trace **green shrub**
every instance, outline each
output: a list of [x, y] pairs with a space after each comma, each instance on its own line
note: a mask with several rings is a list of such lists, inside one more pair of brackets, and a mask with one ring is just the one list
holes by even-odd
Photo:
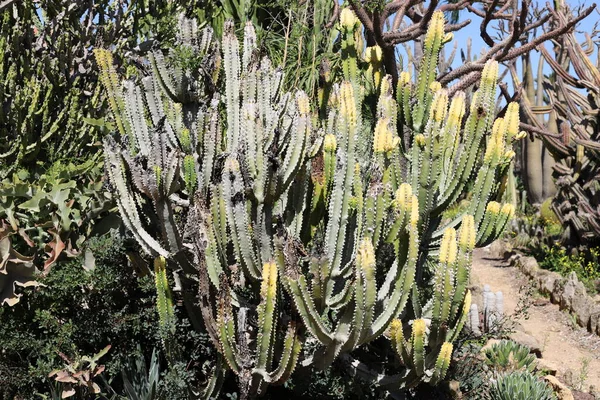
[[20, 302], [13, 307], [0, 307], [0, 392], [0, 398], [20, 398], [33, 399], [35, 392], [47, 393], [49, 389], [49, 371], [64, 368], [64, 362], [59, 355], [59, 351], [71, 358], [81, 355], [93, 354], [110, 344], [112, 348], [102, 362], [107, 368], [106, 375], [118, 375], [138, 346], [150, 352], [160, 344], [157, 338], [153, 280], [150, 276], [140, 277], [132, 272], [127, 263], [123, 239], [113, 234], [90, 240], [88, 245], [95, 257], [95, 268], [87, 270], [82, 267], [83, 257], [56, 264], [46, 277], [39, 279], [45, 286], [35, 290], [25, 289]]
[[508, 371], [523, 370], [531, 372], [535, 369], [536, 363], [536, 356], [530, 353], [530, 349], [527, 347], [510, 340], [504, 340], [499, 343], [492, 345], [491, 348], [487, 349], [484, 354], [486, 364], [495, 370], [504, 372]]
[[553, 391], [547, 384], [531, 373], [523, 371], [516, 371], [502, 376], [501, 376], [491, 385], [490, 396], [490, 400], [548, 400], [555, 399]]
[[551, 247], [543, 246], [541, 256], [537, 257], [541, 268], [557, 272], [565, 277], [572, 272], [575, 272], [578, 278], [585, 286], [588, 292], [593, 294], [598, 292], [597, 283], [600, 279], [600, 271], [598, 261], [600, 254], [600, 248], [591, 248], [584, 252], [577, 252], [573, 254], [567, 254], [567, 251], [562, 247], [557, 246]]

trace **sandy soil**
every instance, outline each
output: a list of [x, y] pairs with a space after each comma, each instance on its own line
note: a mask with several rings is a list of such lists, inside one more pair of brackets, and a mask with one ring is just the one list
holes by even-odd
[[[521, 330], [537, 339], [542, 350], [543, 359], [558, 370], [557, 377], [576, 389], [586, 391], [593, 385], [596, 391], [600, 390], [600, 337], [591, 334], [585, 330], [574, 326], [569, 315], [559, 310], [559, 307], [534, 294], [527, 302], [532, 304], [528, 309], [528, 319], [521, 318], [517, 321], [522, 326]], [[472, 284], [489, 284], [493, 292], [502, 291], [504, 296], [505, 314], [513, 314], [520, 300], [527, 296], [528, 279], [515, 267], [509, 267], [504, 261], [492, 258], [487, 249], [475, 249], [472, 273]]]

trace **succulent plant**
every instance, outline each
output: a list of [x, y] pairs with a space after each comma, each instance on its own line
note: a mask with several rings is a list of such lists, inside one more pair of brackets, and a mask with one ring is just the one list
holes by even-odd
[[[269, 60], [256, 58], [256, 38], [251, 23], [245, 26], [242, 48], [229, 22], [222, 41], [223, 95], [216, 93], [219, 59], [210, 29], [198, 30], [192, 21], [180, 19], [183, 43], [204, 68], [177, 69], [158, 50], [153, 56], [153, 74], [139, 83], [119, 81], [107, 50], [96, 50], [120, 138], [104, 140], [108, 175], [123, 219], [144, 251], [157, 260], [157, 288], [167, 300], [164, 273], [171, 273], [180, 284], [184, 303], [197, 329], [206, 329], [228, 366], [238, 376], [241, 397], [261, 395], [269, 384], [281, 384], [290, 376], [300, 358], [305, 332], [310, 345], [302, 356], [303, 364], [326, 368], [339, 356], [357, 373], [394, 391], [424, 382], [436, 383], [445, 377], [452, 351], [452, 344], [466, 321], [471, 294], [466, 290], [473, 247], [488, 244], [502, 232], [514, 209], [494, 201], [502, 196], [501, 181], [514, 154], [509, 149], [518, 132], [518, 106], [510, 103], [506, 116], [495, 120], [493, 112], [498, 63], [488, 62], [463, 127], [465, 96], [459, 92], [452, 100], [434, 79], [438, 55], [445, 36], [443, 13], [435, 13], [425, 40], [425, 58], [414, 86], [403, 72], [394, 100], [390, 76], [378, 77], [374, 63], [365, 71], [358, 67], [355, 42], [360, 39], [358, 22], [351, 12], [341, 13], [343, 81], [332, 84], [323, 119], [317, 117], [318, 104], [300, 90], [293, 95], [282, 90], [282, 71], [273, 68]], [[391, 339], [386, 346], [396, 349], [399, 365], [387, 375], [352, 353], [386, 334]], [[446, 225], [441, 223], [444, 210], [465, 196], [470, 186], [471, 205]], [[362, 113], [371, 106], [361, 82], [371, 79], [376, 95], [374, 127]], [[192, 293], [196, 280], [199, 287], [200, 305]], [[199, 72], [206, 78], [204, 86], [196, 86]], [[220, 106], [225, 110], [226, 121], [221, 121]], [[161, 300], [160, 309], [166, 318], [165, 302]]]
[[525, 371], [516, 371], [508, 374], [502, 375], [492, 384], [489, 394], [491, 400], [528, 400], [532, 399], [547, 400], [552, 400], [556, 398], [551, 388], [545, 382], [540, 380], [537, 376]]
[[524, 370], [532, 373], [536, 366], [536, 356], [530, 353], [530, 349], [526, 346], [522, 345], [511, 340], [503, 340], [498, 343], [496, 343], [486, 350], [484, 354], [486, 364], [498, 372], [506, 372], [520, 370]]
[[[553, 167], [553, 176], [557, 190], [552, 202], [552, 207], [561, 224], [565, 227], [562, 238], [564, 243], [570, 245], [596, 245], [600, 232], [600, 216], [599, 209], [600, 201], [598, 179], [599, 146], [600, 132], [596, 116], [600, 99], [596, 90], [600, 84], [600, 66], [590, 58], [595, 44], [589, 36], [583, 45], [578, 42], [574, 32], [569, 32], [558, 40], [552, 54], [544, 46], [540, 47], [543, 58], [540, 62], [546, 61], [554, 72], [542, 81], [548, 104], [535, 106], [523, 101], [523, 109], [532, 121], [536, 121], [537, 114], [550, 113], [549, 122], [536, 124], [537, 128], [547, 131], [542, 137], [545, 145], [557, 162]], [[560, 0], [555, 5], [555, 15], [559, 22], [566, 21], [571, 14], [570, 8]]]

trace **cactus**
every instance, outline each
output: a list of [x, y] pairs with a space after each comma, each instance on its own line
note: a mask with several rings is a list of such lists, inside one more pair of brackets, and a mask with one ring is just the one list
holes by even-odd
[[[557, 192], [552, 201], [552, 208], [565, 229], [562, 238], [564, 243], [571, 246], [583, 245], [592, 246], [598, 243], [600, 232], [600, 216], [597, 178], [600, 155], [597, 143], [600, 138], [600, 130], [595, 116], [600, 100], [596, 91], [600, 83], [600, 63], [591, 61], [593, 43], [590, 37], [583, 45], [577, 42], [574, 33], [568, 33], [558, 42], [553, 55], [543, 47], [542, 52], [544, 59], [554, 71], [553, 78], [545, 81], [546, 94], [549, 100], [549, 107], [538, 109], [524, 108], [528, 113], [545, 112], [549, 109], [553, 110], [551, 116], [556, 115], [556, 136], [544, 136], [544, 143], [557, 161], [553, 174], [557, 188]], [[563, 2], [557, 1], [554, 8], [558, 18], [563, 19], [570, 15], [570, 10]], [[587, 97], [582, 93], [581, 89], [587, 90]]]
[[[225, 85], [225, 96], [213, 92], [221, 61], [211, 30], [207, 28], [199, 31], [192, 21], [180, 18], [180, 29], [183, 39], [180, 50], [192, 55], [201, 68], [173, 69], [173, 52], [165, 57], [159, 50], [153, 53], [153, 75], [142, 80], [143, 88], [130, 81], [114, 84], [116, 72], [111, 65], [108, 50], [97, 50], [96, 55], [105, 76], [106, 89], [114, 104], [112, 108], [122, 140], [105, 139], [105, 147], [110, 181], [114, 187], [119, 208], [125, 222], [144, 250], [158, 260], [167, 259], [167, 268], [179, 276], [185, 290], [198, 275], [197, 266], [199, 262], [201, 310], [195, 309], [195, 298], [183, 298], [192, 320], [202, 315], [206, 329], [231, 370], [239, 376], [241, 397], [263, 393], [268, 384], [279, 384], [287, 380], [296, 365], [302, 346], [299, 323], [283, 301], [273, 247], [274, 227], [281, 212], [296, 200], [289, 194], [302, 189], [303, 183], [297, 178], [306, 162], [314, 137], [308, 99], [302, 91], [292, 95], [281, 89], [282, 73], [272, 67], [268, 59], [255, 60], [256, 38], [251, 23], [245, 26], [244, 47], [240, 48], [231, 23], [226, 24], [222, 47]], [[227, 111], [226, 131], [220, 117], [219, 108], [222, 103]], [[164, 277], [157, 281], [157, 288], [168, 291]], [[197, 73], [205, 73], [206, 82], [198, 78]], [[169, 308], [158, 304], [164, 315]], [[144, 118], [146, 108], [150, 114], [150, 121]], [[301, 218], [301, 207], [293, 218]], [[250, 343], [256, 343], [256, 349], [250, 349]]]
[[[502, 181], [515, 154], [509, 148], [518, 135], [519, 109], [511, 103], [505, 116], [494, 121], [493, 110], [498, 64], [488, 63], [463, 129], [465, 106], [464, 94], [459, 93], [450, 101], [445, 90], [434, 79], [438, 56], [444, 38], [442, 13], [435, 13], [425, 40], [426, 50], [415, 88], [406, 72], [401, 73], [396, 100], [392, 97], [391, 79], [387, 75], [380, 83], [374, 128], [370, 127], [361, 114], [366, 97], [357, 79], [334, 85], [330, 99], [330, 111], [324, 127], [324, 147], [311, 165], [312, 217], [304, 228], [303, 247], [299, 248], [296, 237], [289, 230], [281, 235], [278, 245], [282, 279], [307, 330], [322, 346], [309, 360], [320, 367], [325, 367], [342, 354], [355, 372], [390, 389], [412, 387], [424, 381], [434, 384], [443, 379], [451, 354], [452, 344], [465, 323], [470, 306], [470, 293], [466, 290], [473, 247], [486, 245], [497, 238], [514, 212], [514, 206], [491, 201], [502, 197]], [[384, 375], [346, 354], [379, 337], [388, 332], [403, 368], [397, 375]], [[355, 77], [352, 45], [358, 25], [347, 9], [341, 15], [344, 30], [342, 47], [351, 54], [345, 58], [345, 78]], [[442, 212], [465, 196], [467, 185], [473, 185], [470, 206], [449, 224], [442, 225]], [[402, 141], [404, 131], [409, 133], [410, 142]], [[487, 145], [483, 136], [491, 130]]]
[[[489, 62], [463, 128], [465, 97], [459, 92], [452, 100], [434, 79], [438, 54], [445, 36], [443, 14], [436, 13], [426, 39], [427, 51], [414, 89], [405, 73], [394, 100], [390, 76], [379, 76], [375, 63], [365, 72], [357, 64], [356, 42], [362, 39], [354, 16], [345, 12], [341, 14], [344, 30], [342, 38], [344, 81], [332, 85], [323, 120], [321, 105], [299, 90], [294, 96], [282, 90], [282, 71], [273, 68], [269, 60], [255, 58], [256, 37], [250, 23], [244, 29], [244, 44], [241, 48], [229, 22], [222, 41], [224, 94], [214, 93], [218, 85], [192, 86], [197, 69], [173, 69], [172, 55], [153, 54], [153, 75], [143, 79], [143, 89], [131, 81], [116, 85], [107, 50], [96, 50], [116, 119], [120, 140], [109, 137], [104, 142], [108, 173], [123, 220], [146, 253], [167, 260], [167, 271], [180, 279], [184, 303], [193, 322], [200, 314], [204, 322], [196, 327], [207, 331], [228, 366], [238, 377], [242, 397], [261, 395], [269, 384], [279, 384], [288, 379], [299, 359], [305, 330], [319, 345], [304, 354], [303, 363], [326, 368], [338, 357], [351, 360], [350, 365], [392, 390], [442, 381], [449, 366], [453, 343], [466, 321], [471, 299], [467, 287], [473, 247], [487, 244], [501, 233], [514, 208], [492, 201], [502, 197], [502, 180], [514, 154], [508, 149], [518, 133], [518, 105], [511, 104], [505, 117], [494, 120], [493, 111], [498, 64]], [[396, 348], [403, 367], [393, 375], [383, 375], [348, 354], [385, 335], [391, 335], [388, 345]], [[197, 33], [199, 40], [184, 43], [186, 54], [195, 54], [206, 76], [217, 77], [219, 63], [207, 29]], [[470, 204], [455, 220], [442, 225], [442, 212], [465, 196], [468, 187], [472, 187]], [[369, 100], [361, 82], [378, 82], [374, 125], [363, 114]], [[200, 303], [188, 293], [198, 279]], [[218, 111], [221, 105], [226, 111], [226, 129]], [[420, 121], [405, 118], [423, 114]], [[190, 27], [188, 20], [180, 20], [182, 27]], [[409, 132], [410, 142], [400, 139]], [[483, 137], [491, 131], [487, 144]]]

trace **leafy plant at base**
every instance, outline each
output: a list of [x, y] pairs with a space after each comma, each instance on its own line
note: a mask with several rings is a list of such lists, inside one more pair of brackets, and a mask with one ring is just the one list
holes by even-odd
[[[120, 224], [111, 195], [104, 190], [100, 172], [102, 165], [94, 159], [80, 165], [55, 163], [45, 174], [31, 176], [23, 169], [0, 182], [0, 216], [3, 226], [3, 240], [9, 240], [14, 248], [46, 274], [61, 255], [75, 256], [82, 247], [85, 240], [92, 236], [104, 233]], [[36, 185], [29, 183], [35, 179]]]
[[510, 340], [502, 340], [501, 342], [493, 344], [490, 348], [485, 351], [484, 355], [485, 359], [485, 363], [498, 372], [503, 372], [521, 370], [531, 372], [535, 369], [536, 363], [536, 357], [534, 354], [530, 354], [530, 349], [526, 346], [520, 344]]
[[490, 396], [490, 400], [528, 400], [532, 399], [541, 400], [552, 400], [556, 398], [551, 388], [537, 377], [528, 372], [522, 371], [516, 371], [501, 376], [491, 385]]
[[[439, 50], [450, 37], [443, 32], [443, 13], [435, 14], [425, 40], [425, 56], [415, 85], [403, 72], [394, 100], [390, 77], [377, 77], [375, 67], [367, 71], [378, 104], [368, 105], [353, 43], [360, 25], [351, 10], [341, 12], [342, 67], [346, 80], [332, 86], [325, 120], [317, 120], [307, 96], [299, 90], [294, 96], [281, 90], [282, 72], [273, 69], [269, 60], [254, 58], [256, 41], [252, 25], [246, 25], [243, 50], [228, 23], [223, 40], [224, 94], [221, 98], [206, 81], [217, 77], [217, 54], [210, 29], [199, 32], [193, 22], [180, 19], [182, 41], [207, 69], [191, 70], [174, 66], [158, 51], [152, 57], [154, 73], [138, 85], [128, 80], [119, 85], [108, 51], [96, 51], [121, 141], [105, 140], [108, 173], [123, 220], [146, 253], [160, 262], [180, 281], [185, 308], [199, 330], [206, 329], [229, 368], [238, 376], [241, 398], [263, 394], [268, 385], [286, 382], [299, 360], [306, 330], [310, 335], [302, 363], [326, 369], [338, 356], [352, 371], [390, 390], [409, 388], [424, 382], [435, 384], [444, 378], [452, 352], [452, 342], [463, 327], [471, 299], [467, 287], [472, 248], [490, 243], [501, 233], [513, 212], [512, 205], [490, 201], [502, 197], [501, 181], [514, 154], [509, 148], [518, 133], [518, 105], [510, 104], [504, 118], [493, 119], [498, 63], [487, 63], [463, 130], [464, 94], [458, 93], [450, 103], [447, 92], [434, 80]], [[397, 352], [397, 360], [387, 360], [378, 371], [361, 354], [361, 345], [376, 341]], [[441, 223], [445, 209], [460, 200], [467, 185], [472, 185], [472, 203], [446, 226]], [[218, 365], [205, 393], [208, 397], [217, 392], [221, 372]], [[377, 113], [373, 128], [362, 115], [363, 106]], [[191, 291], [198, 280], [200, 308]], [[226, 110], [226, 131], [218, 111], [221, 105]], [[163, 277], [157, 291], [166, 290]], [[482, 139], [491, 130], [488, 144]], [[391, 341], [380, 339], [386, 332]]]
[[[84, 255], [68, 260], [60, 261], [43, 277], [36, 278], [44, 285], [36, 289], [24, 291], [20, 300], [14, 307], [0, 307], [0, 348], [4, 350], [0, 354], [0, 398], [35, 398], [35, 392], [48, 393], [49, 375], [52, 370], [64, 368], [64, 362], [56, 351], [73, 358], [96, 353], [108, 344], [112, 346], [111, 350], [102, 360], [108, 376], [118, 376], [130, 356], [135, 355], [138, 344], [147, 353], [160, 344], [154, 306], [155, 298], [152, 279], [132, 272], [127, 259], [123, 238], [116, 234], [90, 239], [86, 246], [95, 257], [95, 268], [89, 270], [83, 269]], [[190, 337], [189, 332], [178, 332], [179, 341], [185, 341], [191, 360], [208, 358], [212, 350], [205, 339]], [[117, 380], [114, 385], [115, 390], [122, 391], [121, 383]], [[182, 330], [186, 326], [181, 318]]]

